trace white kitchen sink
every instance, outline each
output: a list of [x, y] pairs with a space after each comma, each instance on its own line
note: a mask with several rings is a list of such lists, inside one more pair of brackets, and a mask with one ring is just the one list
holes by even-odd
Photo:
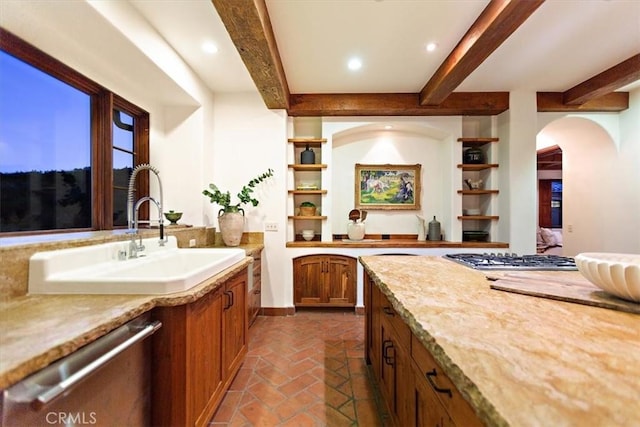
[[128, 250], [128, 242], [119, 242], [75, 248], [36, 253], [30, 258], [28, 290], [30, 294], [152, 294], [163, 295], [187, 290], [216, 274], [243, 260], [246, 255], [244, 250], [235, 248], [178, 248], [176, 238], [171, 236], [163, 248], [158, 245], [158, 239], [146, 239], [142, 241], [146, 248], [138, 258], [121, 260], [118, 256], [119, 252]]

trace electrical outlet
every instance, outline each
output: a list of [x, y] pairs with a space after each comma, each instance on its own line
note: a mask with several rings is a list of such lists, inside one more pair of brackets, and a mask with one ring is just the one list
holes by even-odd
[[196, 239], [190, 239], [189, 242], [189, 247], [195, 247], [196, 245]]
[[568, 232], [573, 232], [573, 226], [574, 225], [570, 224], [567, 226]]
[[278, 231], [278, 224], [275, 222], [265, 222], [265, 231], [276, 232]]

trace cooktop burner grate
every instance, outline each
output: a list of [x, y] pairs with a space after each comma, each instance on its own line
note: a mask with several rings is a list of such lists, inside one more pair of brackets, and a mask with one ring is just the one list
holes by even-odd
[[574, 271], [578, 269], [573, 258], [554, 255], [524, 255], [520, 256], [516, 254], [490, 254], [460, 253], [458, 254], [447, 254], [444, 257], [472, 268], [480, 270], [541, 270], [556, 271], [560, 270], [569, 271]]

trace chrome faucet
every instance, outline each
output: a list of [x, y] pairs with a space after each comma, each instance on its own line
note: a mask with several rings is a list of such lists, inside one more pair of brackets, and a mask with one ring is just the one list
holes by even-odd
[[[158, 209], [159, 218], [158, 219], [160, 235], [159, 245], [163, 246], [166, 241], [164, 234], [163, 196], [162, 188], [162, 184], [160, 179], [158, 170], [149, 164], [140, 164], [134, 168], [129, 180], [127, 200], [127, 220], [128, 228], [127, 233], [131, 235], [128, 258], [137, 258], [140, 251], [144, 250], [142, 243], [142, 238], [140, 235], [140, 243], [136, 243], [136, 236], [138, 236], [138, 214], [139, 208], [146, 200], [154, 203]], [[149, 196], [142, 197], [134, 204], [134, 194], [135, 180], [138, 172], [145, 169], [149, 170], [155, 174], [158, 181], [160, 196], [159, 202]]]

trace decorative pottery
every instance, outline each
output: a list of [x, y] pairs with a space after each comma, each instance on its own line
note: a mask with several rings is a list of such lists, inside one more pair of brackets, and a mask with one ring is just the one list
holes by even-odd
[[174, 212], [173, 210], [169, 210], [171, 211], [164, 213], [165, 218], [170, 221], [170, 225], [176, 225], [177, 221], [179, 221], [181, 218], [183, 214], [182, 212]]
[[468, 164], [481, 164], [485, 163], [485, 158], [483, 150], [477, 147], [472, 147], [467, 149], [463, 153], [463, 163]]
[[350, 222], [348, 225], [347, 232], [349, 240], [362, 240], [365, 235], [365, 224], [361, 222]]
[[434, 216], [432, 221], [429, 222], [428, 227], [428, 239], [432, 241], [436, 241], [441, 240], [441, 225], [439, 221], [437, 221], [435, 216]]
[[305, 150], [301, 152], [301, 164], [314, 164], [315, 162], [315, 154], [313, 150], [309, 148], [309, 144], [307, 144]]
[[420, 241], [425, 241], [426, 239], [426, 228], [427, 230], [426, 222], [425, 218], [419, 215], [416, 215], [418, 219], [418, 231], [417, 240]]
[[241, 241], [244, 229], [244, 210], [241, 208], [231, 206], [226, 209], [221, 209], [218, 214], [218, 221], [220, 230], [224, 244], [232, 247], [239, 246]]
[[300, 204], [299, 211], [300, 216], [315, 216], [316, 214], [316, 207], [313, 203], [309, 202], [304, 202]]

